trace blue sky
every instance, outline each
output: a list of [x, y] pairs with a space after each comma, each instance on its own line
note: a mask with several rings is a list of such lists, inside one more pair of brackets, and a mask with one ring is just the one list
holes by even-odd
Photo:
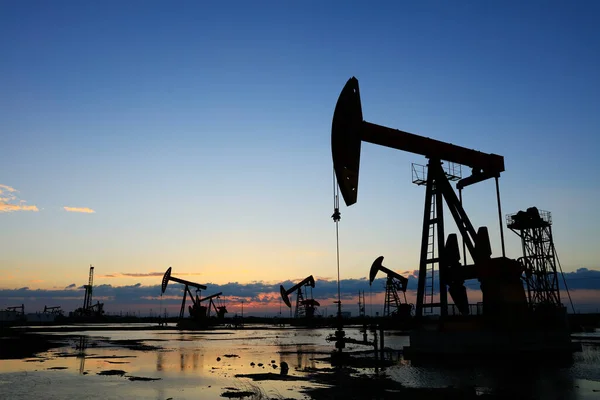
[[[339, 91], [351, 75], [359, 78], [365, 120], [506, 157], [506, 170], [500, 181], [504, 214], [535, 206], [553, 212], [555, 243], [564, 270], [598, 269], [599, 171], [597, 133], [600, 127], [600, 32], [597, 23], [600, 7], [595, 1], [461, 2], [305, 2], [296, 5], [286, 2], [141, 2], [25, 2], [0, 3], [0, 131], [2, 135], [0, 183], [17, 191], [1, 192], [6, 204], [35, 206], [39, 211], [1, 212], [0, 286], [53, 288], [86, 281], [88, 264], [95, 264], [97, 274], [166, 270], [199, 273], [198, 281], [214, 283], [291, 280], [311, 274], [335, 278], [335, 229], [330, 217], [332, 210], [331, 119]], [[400, 271], [417, 269], [424, 189], [411, 184], [410, 162], [425, 163], [423, 157], [365, 144], [363, 148], [358, 204], [342, 210], [340, 230], [342, 278], [364, 278], [374, 258], [384, 254], [389, 267]], [[465, 206], [475, 226], [489, 225], [496, 256], [499, 252], [494, 182], [485, 182], [465, 190]], [[508, 256], [520, 257], [519, 238], [506, 230]], [[90, 208], [95, 213], [67, 212], [63, 207]], [[124, 276], [111, 284], [134, 284]]]

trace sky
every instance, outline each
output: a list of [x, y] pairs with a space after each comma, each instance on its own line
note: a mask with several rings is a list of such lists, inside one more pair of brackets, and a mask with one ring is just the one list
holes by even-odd
[[[26, 302], [36, 310], [43, 291], [56, 303], [70, 304], [59, 292], [69, 286], [82, 300], [90, 263], [95, 267], [95, 286], [140, 293], [131, 297], [104, 296], [107, 310], [135, 309], [170, 265], [174, 274], [208, 285], [208, 294], [229, 284], [272, 287], [311, 275], [330, 285], [337, 276], [330, 131], [334, 107], [342, 87], [351, 76], [359, 78], [364, 120], [505, 157], [506, 170], [500, 180], [503, 215], [535, 206], [552, 212], [554, 240], [562, 269], [578, 280], [577, 271], [600, 271], [598, 241], [600, 234], [598, 141], [594, 138], [600, 127], [600, 30], [597, 26], [600, 5], [595, 1], [395, 2], [251, 2], [135, 1], [125, 2], [25, 1], [0, 3], [0, 230], [0, 308]], [[363, 143], [358, 202], [349, 208], [342, 203], [339, 233], [341, 279], [364, 280], [374, 259], [384, 254], [386, 267], [409, 274], [418, 268], [424, 188], [412, 184], [411, 163], [426, 164], [422, 156]], [[501, 255], [494, 182], [488, 181], [464, 189], [464, 206], [475, 227], [488, 226], [495, 256]], [[586, 277], [586, 304], [600, 303], [600, 279]], [[521, 257], [520, 238], [505, 228], [507, 257]], [[229, 296], [243, 297], [235, 285]], [[341, 289], [353, 296], [356, 288]]]

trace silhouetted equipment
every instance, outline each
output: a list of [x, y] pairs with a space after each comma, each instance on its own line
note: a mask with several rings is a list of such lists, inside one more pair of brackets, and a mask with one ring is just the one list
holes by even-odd
[[366, 305], [364, 291], [360, 291], [359, 289], [358, 308], [359, 306], [359, 316], [360, 318], [364, 318], [366, 315]]
[[[217, 306], [214, 300], [218, 300], [221, 294], [222, 296], [222, 292], [220, 292], [197, 300], [193, 305], [188, 307], [190, 315], [193, 318], [199, 319], [210, 318], [211, 316], [211, 312], [214, 310], [215, 315], [214, 316], [219, 319], [223, 319], [227, 311], [226, 307], [222, 305]], [[201, 303], [207, 301], [209, 302], [208, 306], [201, 305]]]
[[[536, 314], [556, 314], [556, 310], [561, 310], [561, 313], [566, 314], [566, 309], [561, 302], [559, 286], [559, 278], [552, 232], [552, 217], [549, 211], [539, 210], [535, 207], [530, 207], [525, 211], [521, 211], [507, 216], [507, 227], [517, 234], [521, 239], [522, 243], [523, 255], [519, 260], [524, 270], [524, 279], [526, 283], [529, 306]], [[562, 317], [566, 320], [566, 315]]]
[[63, 310], [62, 312], [61, 306], [50, 306], [52, 307], [45, 306], [43, 312], [44, 313], [48, 313], [58, 315], [63, 315]]
[[6, 310], [15, 312], [17, 316], [23, 317], [25, 316], [24, 309], [24, 304], [17, 306], [6, 307]]
[[[161, 293], [164, 293], [167, 287], [169, 281], [180, 283], [186, 286], [184, 288], [184, 293], [181, 306], [180, 312], [179, 319], [183, 319], [185, 312], [185, 306], [186, 298], [188, 294], [192, 302], [194, 307], [200, 308], [199, 299], [199, 294], [201, 290], [207, 289], [208, 288], [204, 285], [171, 276], [172, 267], [169, 267], [163, 276], [161, 288]], [[190, 287], [196, 288], [196, 296], [191, 294]]]
[[[411, 334], [411, 346], [426, 352], [466, 351], [472, 349], [482, 350], [491, 342], [498, 344], [493, 350], [505, 349], [507, 336], [494, 336], [498, 331], [532, 329], [536, 334], [519, 336], [519, 345], [526, 346], [541, 340], [547, 348], [564, 350], [572, 348], [569, 335], [559, 326], [555, 336], [539, 336], [539, 326], [530, 325], [528, 304], [521, 278], [524, 269], [519, 261], [505, 257], [504, 240], [498, 178], [504, 170], [504, 160], [502, 156], [485, 153], [367, 122], [363, 120], [358, 80], [353, 77], [347, 82], [340, 95], [333, 116], [331, 138], [333, 165], [341, 192], [347, 206], [357, 203], [361, 141], [422, 155], [428, 158], [427, 175], [413, 179], [414, 183], [425, 185], [426, 189], [415, 316], [420, 320], [425, 309], [439, 309], [442, 322], [448, 318], [448, 292], [454, 301], [454, 306], [463, 316], [471, 313], [464, 281], [477, 279], [480, 284], [483, 300], [483, 321], [488, 333], [484, 340], [481, 333], [471, 332], [476, 338], [477, 346], [463, 335], [463, 342], [456, 342], [456, 336], [442, 335], [437, 331], [424, 331]], [[462, 206], [462, 188], [495, 177], [502, 257], [493, 258], [488, 232], [485, 226], [475, 229]], [[466, 264], [466, 253], [462, 265], [457, 234], [449, 234], [446, 240], [444, 229], [443, 201], [447, 205], [462, 238], [464, 252], [469, 254], [474, 263]], [[470, 167], [471, 175], [464, 178], [455, 173], [453, 163]], [[434, 301], [433, 290], [436, 273], [439, 301]], [[449, 181], [457, 181], [458, 197]], [[442, 161], [449, 163], [444, 171]], [[426, 288], [432, 289], [428, 295]]]
[[[387, 275], [385, 287], [386, 291], [385, 294], [384, 309], [383, 316], [387, 318], [409, 318], [411, 315], [412, 305], [408, 304], [406, 300], [406, 293], [408, 279], [385, 267], [382, 264], [384, 257], [380, 255], [373, 263], [370, 270], [369, 281], [371, 286], [379, 270]], [[399, 292], [403, 293], [401, 299]]]
[[104, 304], [97, 301], [97, 303], [92, 305], [93, 282], [94, 268], [91, 264], [90, 266], [89, 273], [89, 277], [88, 284], [84, 286], [85, 291], [83, 305], [82, 307], [74, 311], [74, 315], [77, 317], [101, 317], [104, 313], [103, 308]]
[[306, 291], [308, 287], [313, 288], [315, 287], [315, 281], [312, 275], [311, 275], [292, 287], [287, 292], [281, 284], [280, 289], [281, 296], [286, 305], [291, 308], [292, 307], [289, 295], [296, 292], [297, 296], [296, 297], [295, 318], [305, 318], [309, 319], [314, 317], [316, 309], [316, 307], [320, 306], [319, 302], [313, 299], [312, 296], [307, 293], [303, 293], [303, 289]]
[[88, 310], [91, 306], [93, 287], [93, 277], [94, 267], [90, 265], [88, 285], [84, 285], [85, 292], [83, 308]]
[[[519, 294], [521, 268], [518, 262], [502, 257], [493, 259], [486, 226], [475, 230], [450, 184], [456, 177], [445, 172], [442, 167], [442, 160], [467, 166], [473, 170], [471, 175], [458, 181], [457, 185], [459, 189], [490, 178], [498, 178], [504, 170], [503, 156], [485, 153], [363, 121], [358, 80], [351, 77], [342, 91], [335, 109], [332, 126], [332, 152], [334, 168], [345, 202], [349, 206], [357, 201], [361, 141], [368, 142], [423, 155], [429, 159], [426, 183], [426, 196], [423, 225], [416, 311], [416, 316], [421, 317], [424, 307], [439, 308], [442, 316], [448, 315], [447, 293], [449, 292], [461, 314], [469, 314], [469, 308], [464, 280], [479, 279], [483, 286], [484, 307], [504, 315], [509, 309], [519, 314], [526, 305], [525, 293]], [[444, 247], [443, 201], [445, 201], [460, 232], [464, 243], [474, 261], [473, 265], [460, 265], [460, 255], [456, 234], [450, 235]], [[433, 303], [433, 296], [426, 302], [426, 282], [429, 276], [432, 282], [435, 275], [435, 264], [438, 271], [439, 302]], [[433, 250], [437, 241], [437, 253]], [[500, 310], [501, 305], [507, 306]]]

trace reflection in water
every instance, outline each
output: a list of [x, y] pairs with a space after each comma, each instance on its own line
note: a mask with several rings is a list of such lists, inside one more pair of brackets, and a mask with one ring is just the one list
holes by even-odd
[[163, 353], [162, 351], [158, 351], [157, 353], [156, 368], [157, 371], [163, 371]]
[[[14, 375], [14, 371], [27, 371], [30, 379], [36, 378], [37, 386], [29, 387], [26, 395], [20, 393], [22, 385], [3, 384], [1, 397], [15, 399], [46, 398], [48, 393], [54, 393], [56, 398], [77, 398], [83, 388], [90, 388], [88, 397], [97, 399], [108, 398], [219, 398], [222, 387], [243, 384], [249, 378], [235, 378], [236, 374], [279, 373], [281, 364], [284, 360], [289, 366], [289, 375], [301, 376], [306, 374], [305, 368], [329, 369], [330, 365], [325, 359], [333, 347], [325, 341], [328, 331], [284, 329], [276, 330], [258, 330], [246, 329], [228, 333], [175, 333], [134, 331], [130, 332], [119, 331], [79, 336], [70, 341], [69, 349], [58, 349], [29, 360], [0, 360], [0, 381], [17, 382], [22, 375]], [[580, 400], [593, 399], [600, 387], [600, 352], [598, 346], [584, 345], [582, 353], [576, 353], [573, 365], [553, 365], [548, 362], [534, 364], [534, 356], [477, 366], [451, 366], [438, 363], [420, 364], [403, 359], [398, 352], [384, 352], [384, 358], [392, 362], [374, 371], [375, 367], [357, 368], [358, 373], [375, 377], [375, 371], [409, 387], [474, 387], [481, 392], [503, 394], [502, 398], [528, 398]], [[302, 387], [311, 387], [314, 383], [302, 381], [263, 381], [256, 384], [270, 394], [286, 393], [286, 398], [303, 398]], [[102, 379], [77, 376], [115, 368], [124, 369], [128, 375], [162, 379], [150, 384], [130, 383], [121, 377], [106, 377]], [[152, 344], [160, 348], [155, 351], [140, 351], [111, 341], [153, 340]], [[408, 341], [407, 336], [385, 335], [386, 348], [400, 350]], [[360, 337], [360, 330], [348, 328], [348, 336]], [[352, 351], [365, 351], [364, 345], [346, 349]], [[55, 367], [64, 367], [70, 362], [69, 369], [63, 371]], [[233, 353], [239, 357], [225, 357]], [[279, 365], [278, 369], [273, 368], [273, 364]]]
[[298, 345], [296, 346], [297, 354], [297, 363], [296, 367], [300, 370], [303, 366], [302, 358], [303, 358], [302, 350], [302, 346]]
[[80, 338], [79, 339], [75, 346], [76, 350], [78, 351], [76, 356], [80, 361], [79, 370], [79, 374], [82, 375], [84, 374], [85, 364], [85, 350], [87, 349], [88, 341], [88, 337], [83, 335], [78, 337]]
[[311, 368], [313, 369], [317, 367], [316, 356], [315, 352], [317, 352], [316, 346], [304, 344], [297, 344], [293, 346], [286, 346], [282, 344], [277, 346], [280, 362], [285, 361], [289, 366], [296, 370], [302, 370], [306, 368]]
[[491, 392], [517, 398], [569, 399], [574, 397], [574, 382], [572, 377], [568, 370], [555, 365], [542, 366], [526, 361], [515, 360], [511, 363], [499, 367], [489, 368], [483, 371], [479, 384]]
[[477, 387], [481, 392], [502, 395], [502, 398], [510, 398], [577, 399], [574, 378], [569, 360], [546, 359], [542, 361], [532, 356], [528, 358], [517, 358], [494, 362], [482, 362], [475, 366], [464, 364], [431, 362], [419, 363], [403, 361], [388, 370], [391, 374], [394, 380], [405, 383], [409, 386], [420, 387]]
[[[190, 349], [180, 348], [179, 351], [179, 370], [182, 372], [189, 370], [195, 371], [204, 369], [204, 354], [197, 349]], [[160, 364], [157, 356], [157, 370], [162, 372], [163, 368], [163, 356], [159, 351], [160, 357]]]

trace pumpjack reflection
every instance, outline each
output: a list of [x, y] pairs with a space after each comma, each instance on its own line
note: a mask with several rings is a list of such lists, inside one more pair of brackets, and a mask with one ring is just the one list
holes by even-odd
[[85, 372], [85, 356], [86, 358], [85, 350], [87, 349], [88, 343], [88, 337], [83, 335], [79, 337], [78, 341], [75, 345], [77, 352], [76, 358], [79, 359], [80, 364], [79, 365], [79, 374], [84, 376]]
[[197, 349], [180, 349], [174, 360], [170, 355], [174, 353], [167, 353], [167, 357], [165, 357], [165, 352], [161, 351], [156, 352], [156, 371], [163, 372], [177, 370], [180, 372], [201, 371], [204, 369], [204, 362], [205, 356], [203, 352]]
[[182, 350], [179, 355], [180, 365], [179, 363], [179, 368], [181, 372], [188, 370], [196, 371], [200, 368], [203, 369], [204, 362], [204, 355], [199, 353], [198, 351], [194, 351], [190, 354]]
[[157, 352], [156, 366], [156, 370], [160, 372], [163, 371], [163, 365], [164, 359], [163, 352], [159, 351], [160, 352]]

